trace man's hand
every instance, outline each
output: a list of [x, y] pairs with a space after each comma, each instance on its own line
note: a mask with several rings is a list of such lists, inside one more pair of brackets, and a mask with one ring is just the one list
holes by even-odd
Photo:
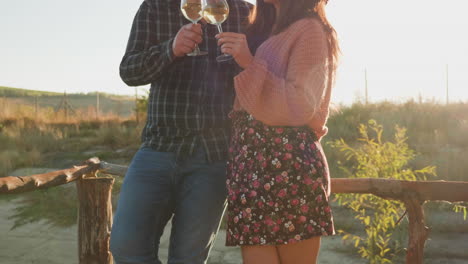
[[247, 40], [244, 34], [229, 32], [224, 32], [226, 33], [221, 33], [216, 36], [218, 40], [218, 45], [221, 46], [221, 51], [227, 54], [232, 55], [239, 66], [244, 69], [248, 67], [252, 63], [253, 59], [253, 55], [252, 55], [248, 46]]
[[192, 24], [192, 23], [183, 26], [179, 31], [174, 39], [172, 47], [174, 56], [179, 57], [185, 56], [188, 53], [192, 52], [194, 49], [196, 44], [200, 44], [202, 41], [202, 30], [200, 24]]

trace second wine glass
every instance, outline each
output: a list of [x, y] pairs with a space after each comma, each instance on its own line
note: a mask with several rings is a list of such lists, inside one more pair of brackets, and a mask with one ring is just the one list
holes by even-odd
[[[193, 24], [196, 24], [202, 17], [202, 0], [181, 0], [181, 10], [186, 19], [190, 20]], [[198, 45], [195, 45], [195, 48], [193, 52], [187, 54], [187, 56], [197, 56], [206, 55], [209, 53], [205, 51], [200, 51]]]
[[[202, 0], [203, 8], [203, 18], [209, 23], [217, 26], [219, 33], [223, 32], [221, 25], [227, 18], [229, 14], [229, 8], [228, 3], [224, 0]], [[215, 59], [219, 62], [227, 61], [232, 59], [232, 56], [226, 54], [222, 54]]]

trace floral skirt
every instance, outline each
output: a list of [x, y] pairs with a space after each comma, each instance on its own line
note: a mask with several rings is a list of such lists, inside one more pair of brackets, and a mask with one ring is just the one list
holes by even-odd
[[228, 200], [228, 216], [226, 246], [249, 245], [276, 245], [292, 243], [318, 236], [335, 234], [332, 215], [328, 200], [329, 196], [329, 174], [327, 162], [321, 146], [312, 130], [306, 127], [267, 126], [246, 112], [237, 111], [232, 113], [233, 129], [228, 166], [227, 185], [229, 193]]

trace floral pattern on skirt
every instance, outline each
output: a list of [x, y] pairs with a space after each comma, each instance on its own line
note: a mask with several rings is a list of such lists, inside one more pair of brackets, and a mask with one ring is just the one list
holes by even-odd
[[247, 245], [286, 244], [308, 239], [314, 236], [331, 235], [335, 234], [332, 215], [328, 200], [329, 196], [329, 175], [327, 162], [321, 146], [312, 130], [306, 127], [268, 126], [259, 121], [254, 119], [252, 115], [242, 111], [232, 112], [233, 129], [228, 166], [227, 186], [229, 191], [228, 202], [228, 222], [226, 242], [227, 246]]

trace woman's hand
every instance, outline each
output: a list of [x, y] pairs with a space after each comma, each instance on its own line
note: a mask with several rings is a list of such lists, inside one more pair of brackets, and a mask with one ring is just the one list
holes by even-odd
[[233, 57], [239, 66], [244, 69], [248, 67], [252, 62], [254, 57], [252, 55], [248, 46], [247, 40], [245, 35], [243, 34], [228, 32], [217, 34], [216, 37], [218, 40], [218, 45], [221, 46], [221, 52], [234, 56]]

